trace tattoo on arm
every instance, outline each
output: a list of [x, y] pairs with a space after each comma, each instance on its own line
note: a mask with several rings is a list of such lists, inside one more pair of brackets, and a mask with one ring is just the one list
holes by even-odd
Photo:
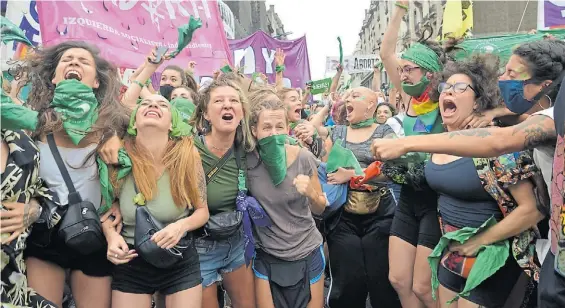
[[471, 129], [469, 130], [465, 130], [450, 132], [448, 134], [448, 138], [450, 139], [456, 136], [476, 137], [480, 138], [484, 138], [493, 135], [487, 130], [489, 129]]
[[525, 121], [515, 126], [512, 135], [523, 134], [524, 136], [524, 149], [533, 149], [539, 146], [543, 145], [547, 145], [555, 143], [556, 139], [556, 134], [553, 123], [547, 123], [552, 121], [549, 117], [538, 115], [529, 118]]
[[200, 203], [201, 201], [200, 207], [207, 207], [207, 186], [205, 174], [201, 163], [197, 163], [197, 173], [198, 189], [199, 197]]

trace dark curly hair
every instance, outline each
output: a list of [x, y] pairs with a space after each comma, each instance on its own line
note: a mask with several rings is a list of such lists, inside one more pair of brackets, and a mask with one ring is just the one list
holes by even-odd
[[445, 65], [450, 62], [454, 61], [453, 55], [456, 49], [458, 49], [457, 45], [460, 41], [452, 39], [446, 41], [441, 44], [432, 38], [433, 34], [433, 29], [430, 25], [426, 25], [423, 30], [417, 42], [426, 46], [436, 53], [437, 56], [442, 65]]
[[31, 108], [39, 112], [37, 128], [33, 134], [34, 138], [62, 129], [62, 121], [59, 114], [50, 107], [54, 94], [55, 86], [52, 82], [57, 67], [64, 53], [70, 49], [77, 48], [86, 50], [93, 56], [96, 69], [96, 77], [100, 86], [93, 91], [99, 104], [99, 116], [90, 134], [103, 132], [98, 143], [102, 143], [116, 132], [120, 135], [124, 134], [129, 120], [129, 110], [119, 102], [120, 91], [122, 84], [119, 78], [117, 68], [108, 61], [99, 56], [99, 50], [94, 46], [82, 41], [67, 41], [57, 45], [42, 49], [37, 49], [32, 55], [28, 56], [22, 64], [22, 69], [28, 72], [28, 78], [31, 83], [31, 88], [27, 102]]
[[518, 56], [525, 61], [528, 67], [528, 71], [531, 75], [531, 79], [534, 84], [540, 84], [546, 80], [552, 80], [556, 83], [553, 88], [554, 90], [547, 94], [554, 100], [557, 94], [561, 80], [556, 80], [565, 68], [565, 42], [556, 40], [541, 40], [523, 44], [516, 48], [513, 52], [514, 55]]
[[473, 88], [476, 94], [476, 98], [477, 108], [475, 112], [480, 113], [486, 110], [495, 109], [500, 103], [500, 91], [498, 85], [498, 78], [499, 58], [490, 54], [476, 54], [463, 61], [451, 62], [446, 66], [442, 72], [436, 73], [432, 81], [432, 87], [430, 93], [430, 98], [434, 101], [439, 101], [439, 96], [438, 85], [442, 82], [444, 82], [452, 76], [456, 74], [462, 74], [467, 76], [471, 79]]

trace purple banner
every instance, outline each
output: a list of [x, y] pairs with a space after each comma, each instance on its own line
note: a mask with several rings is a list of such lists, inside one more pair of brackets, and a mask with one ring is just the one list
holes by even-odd
[[244, 68], [244, 74], [251, 75], [256, 72], [265, 74], [268, 78], [270, 83], [274, 83], [276, 74], [275, 69], [275, 52], [277, 48], [281, 48], [285, 54], [285, 70], [283, 74], [285, 87], [301, 88], [305, 86], [305, 83], [311, 79], [307, 46], [306, 40], [306, 36], [300, 38], [295, 40], [278, 40], [261, 31], [259, 31], [246, 38], [238, 40], [228, 40], [230, 48], [232, 52], [235, 66], [239, 66]]
[[551, 1], [545, 0], [544, 3], [543, 13], [544, 19], [544, 27], [552, 29], [553, 28], [561, 28], [565, 27], [565, 1]]

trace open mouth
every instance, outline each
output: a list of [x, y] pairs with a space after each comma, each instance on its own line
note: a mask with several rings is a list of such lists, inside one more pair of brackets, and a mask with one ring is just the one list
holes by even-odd
[[229, 121], [233, 120], [234, 116], [233, 114], [226, 114], [222, 115], [221, 119], [225, 121]]
[[161, 116], [157, 111], [153, 110], [151, 110], [147, 111], [144, 115], [146, 116], [144, 117], [160, 118], [161, 118]]
[[298, 107], [300, 108], [296, 108], [294, 111], [294, 112], [299, 118], [301, 115], [302, 108]]
[[449, 98], [445, 98], [442, 105], [443, 107], [443, 114], [444, 116], [448, 116], [453, 114], [456, 112], [457, 108], [456, 104]]
[[70, 70], [66, 72], [65, 77], [66, 80], [73, 79], [80, 81], [82, 80], [82, 76], [78, 71], [74, 70]]
[[347, 105], [346, 108], [347, 114], [351, 114], [354, 110], [354, 107], [350, 105]]

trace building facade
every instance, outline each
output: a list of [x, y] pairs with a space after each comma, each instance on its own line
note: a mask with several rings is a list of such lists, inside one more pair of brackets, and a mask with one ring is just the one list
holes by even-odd
[[520, 32], [526, 32], [537, 28], [537, 23], [538, 5], [537, 1], [506, 1], [499, 0], [495, 1], [473, 1], [473, 16], [474, 20], [473, 35], [479, 37], [500, 34], [504, 34]]

